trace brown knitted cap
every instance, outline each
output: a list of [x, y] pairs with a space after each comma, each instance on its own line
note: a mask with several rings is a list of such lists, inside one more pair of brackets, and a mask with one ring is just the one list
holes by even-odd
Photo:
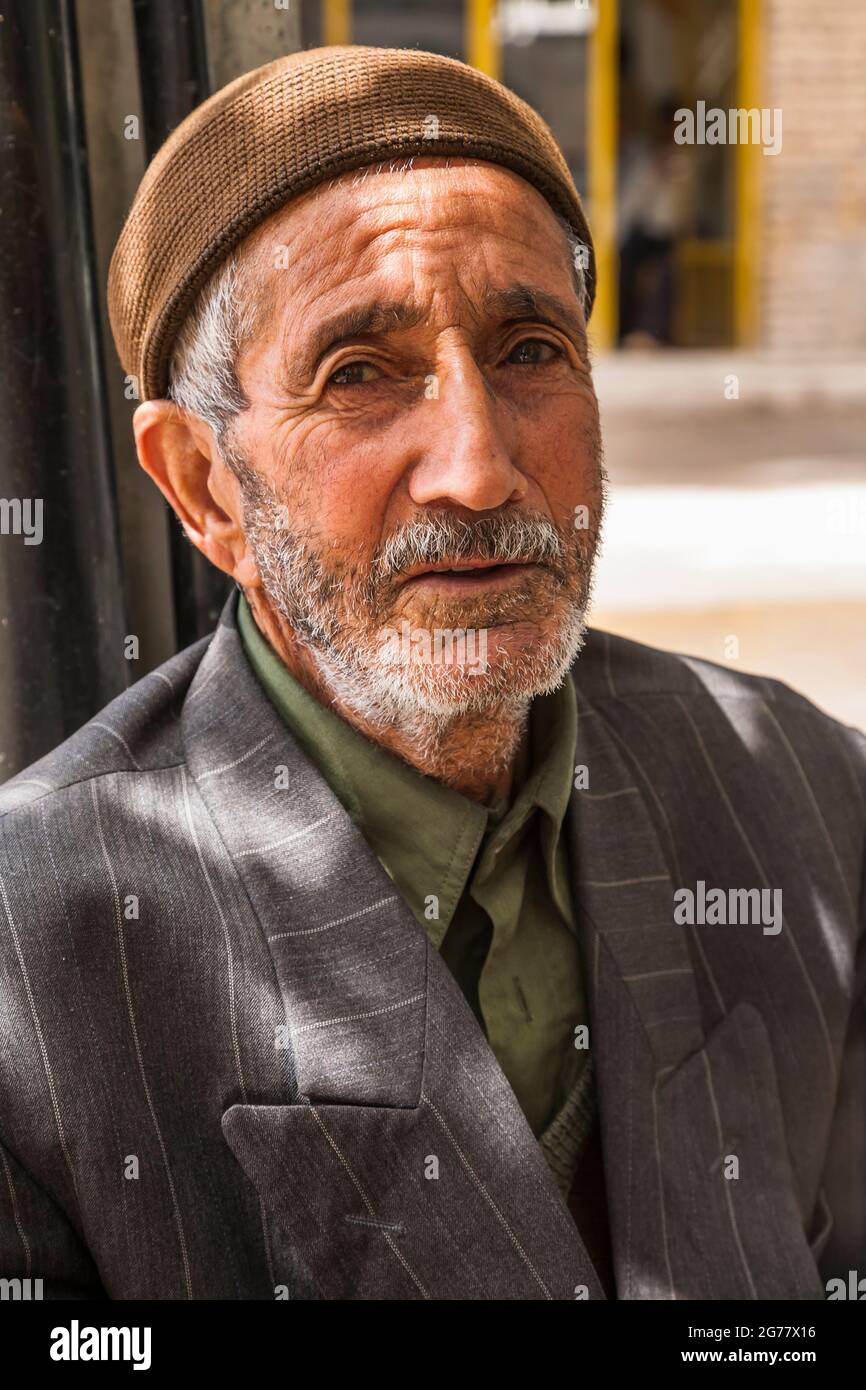
[[220, 262], [252, 230], [288, 200], [337, 175], [382, 160], [414, 154], [470, 156], [507, 167], [535, 186], [589, 248], [586, 313], [591, 307], [595, 289], [591, 237], [578, 194], [561, 151], [544, 120], [500, 83], [459, 61], [415, 50], [333, 45], [284, 56], [234, 81], [203, 102], [171, 133], [146, 170], [117, 243], [108, 275], [108, 309], [115, 343], [125, 371], [138, 377], [142, 400], [165, 396], [173, 342], [197, 293]]

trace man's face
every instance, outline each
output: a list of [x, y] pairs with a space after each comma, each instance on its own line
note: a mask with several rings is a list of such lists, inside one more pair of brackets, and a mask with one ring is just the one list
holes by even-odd
[[[414, 713], [445, 717], [522, 700], [556, 686], [579, 649], [602, 508], [602, 469], [598, 414], [569, 254], [562, 230], [542, 196], [517, 176], [490, 164], [429, 159], [405, 173], [371, 172], [355, 187], [351, 175], [300, 200], [270, 219], [251, 239], [261, 314], [256, 335], [240, 356], [238, 375], [251, 407], [236, 418], [227, 444], [243, 485], [245, 531], [268, 603], [309, 652], [331, 689], [373, 722]], [[484, 663], [461, 659], [466, 650], [435, 636], [468, 629], [483, 633]]]

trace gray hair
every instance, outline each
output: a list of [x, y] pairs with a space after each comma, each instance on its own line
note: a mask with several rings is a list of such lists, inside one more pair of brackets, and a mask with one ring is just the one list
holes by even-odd
[[[258, 318], [258, 307], [246, 281], [242, 245], [231, 252], [202, 288], [178, 335], [169, 365], [168, 398], [209, 425], [221, 450], [233, 418], [249, 406], [238, 377], [237, 366], [244, 345], [254, 333]], [[587, 272], [591, 253], [564, 217], [554, 214], [564, 233], [573, 270], [574, 287], [584, 315], [587, 310]], [[411, 159], [376, 166], [396, 173], [411, 167]], [[356, 172], [353, 185], [362, 182], [370, 171], [366, 168]], [[324, 192], [336, 179], [321, 187]]]
[[183, 409], [197, 416], [211, 427], [220, 448], [233, 418], [249, 406], [236, 371], [241, 351], [253, 328], [256, 316], [250, 297], [240, 286], [242, 257], [236, 249], [215, 271], [199, 293], [177, 337], [169, 365], [168, 397]]

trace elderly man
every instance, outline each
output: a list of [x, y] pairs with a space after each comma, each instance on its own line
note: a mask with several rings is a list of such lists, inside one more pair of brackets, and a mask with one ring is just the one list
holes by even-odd
[[811, 1299], [866, 1258], [862, 903], [866, 742], [781, 685], [586, 630], [586, 610], [603, 506], [603, 454], [585, 332], [595, 290], [589, 230], [561, 153], [541, 120], [503, 87], [460, 63], [423, 53], [336, 47], [278, 60], [216, 94], [176, 130], [148, 169], [115, 252], [108, 295], [119, 354], [143, 397], [133, 419], [139, 458], [199, 550], [237, 582], [216, 632], [147, 677], [0, 794], [0, 986], [2, 990], [0, 1248], [3, 1276], [40, 1278], [51, 1296], [182, 1299]]

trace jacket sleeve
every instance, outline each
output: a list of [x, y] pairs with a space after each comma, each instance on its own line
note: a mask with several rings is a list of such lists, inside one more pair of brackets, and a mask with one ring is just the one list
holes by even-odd
[[0, 1284], [6, 1298], [53, 1299], [100, 1299], [106, 1297], [92, 1259], [77, 1237], [64, 1213], [16, 1159], [7, 1146], [0, 1143], [0, 1281], [19, 1281]]
[[[78, 1226], [71, 1174], [67, 1201], [58, 1185], [51, 1185], [50, 1172], [63, 1170], [49, 1150], [55, 1131], [47, 1094], [33, 1009], [40, 1008], [47, 1026], [62, 1015], [62, 988], [57, 966], [63, 964], [63, 939], [53, 918], [51, 886], [40, 873], [38, 847], [46, 838], [40, 812], [46, 803], [13, 802], [17, 788], [8, 782], [2, 789], [5, 810], [0, 818], [0, 1281], [22, 1281], [0, 1285], [3, 1297], [39, 1299], [105, 1298], [97, 1268]], [[49, 1046], [59, 1053], [64, 1047], [64, 1033], [54, 1030]]]
[[[841, 1063], [836, 1103], [820, 1189], [825, 1220], [830, 1229], [818, 1257], [819, 1269], [824, 1280], [841, 1277], [847, 1283], [850, 1270], [856, 1271], [858, 1279], [866, 1277], [866, 833], [864, 829], [864, 848], [859, 898], [858, 931], [851, 1010]], [[852, 729], [855, 764], [866, 804], [866, 737]]]

